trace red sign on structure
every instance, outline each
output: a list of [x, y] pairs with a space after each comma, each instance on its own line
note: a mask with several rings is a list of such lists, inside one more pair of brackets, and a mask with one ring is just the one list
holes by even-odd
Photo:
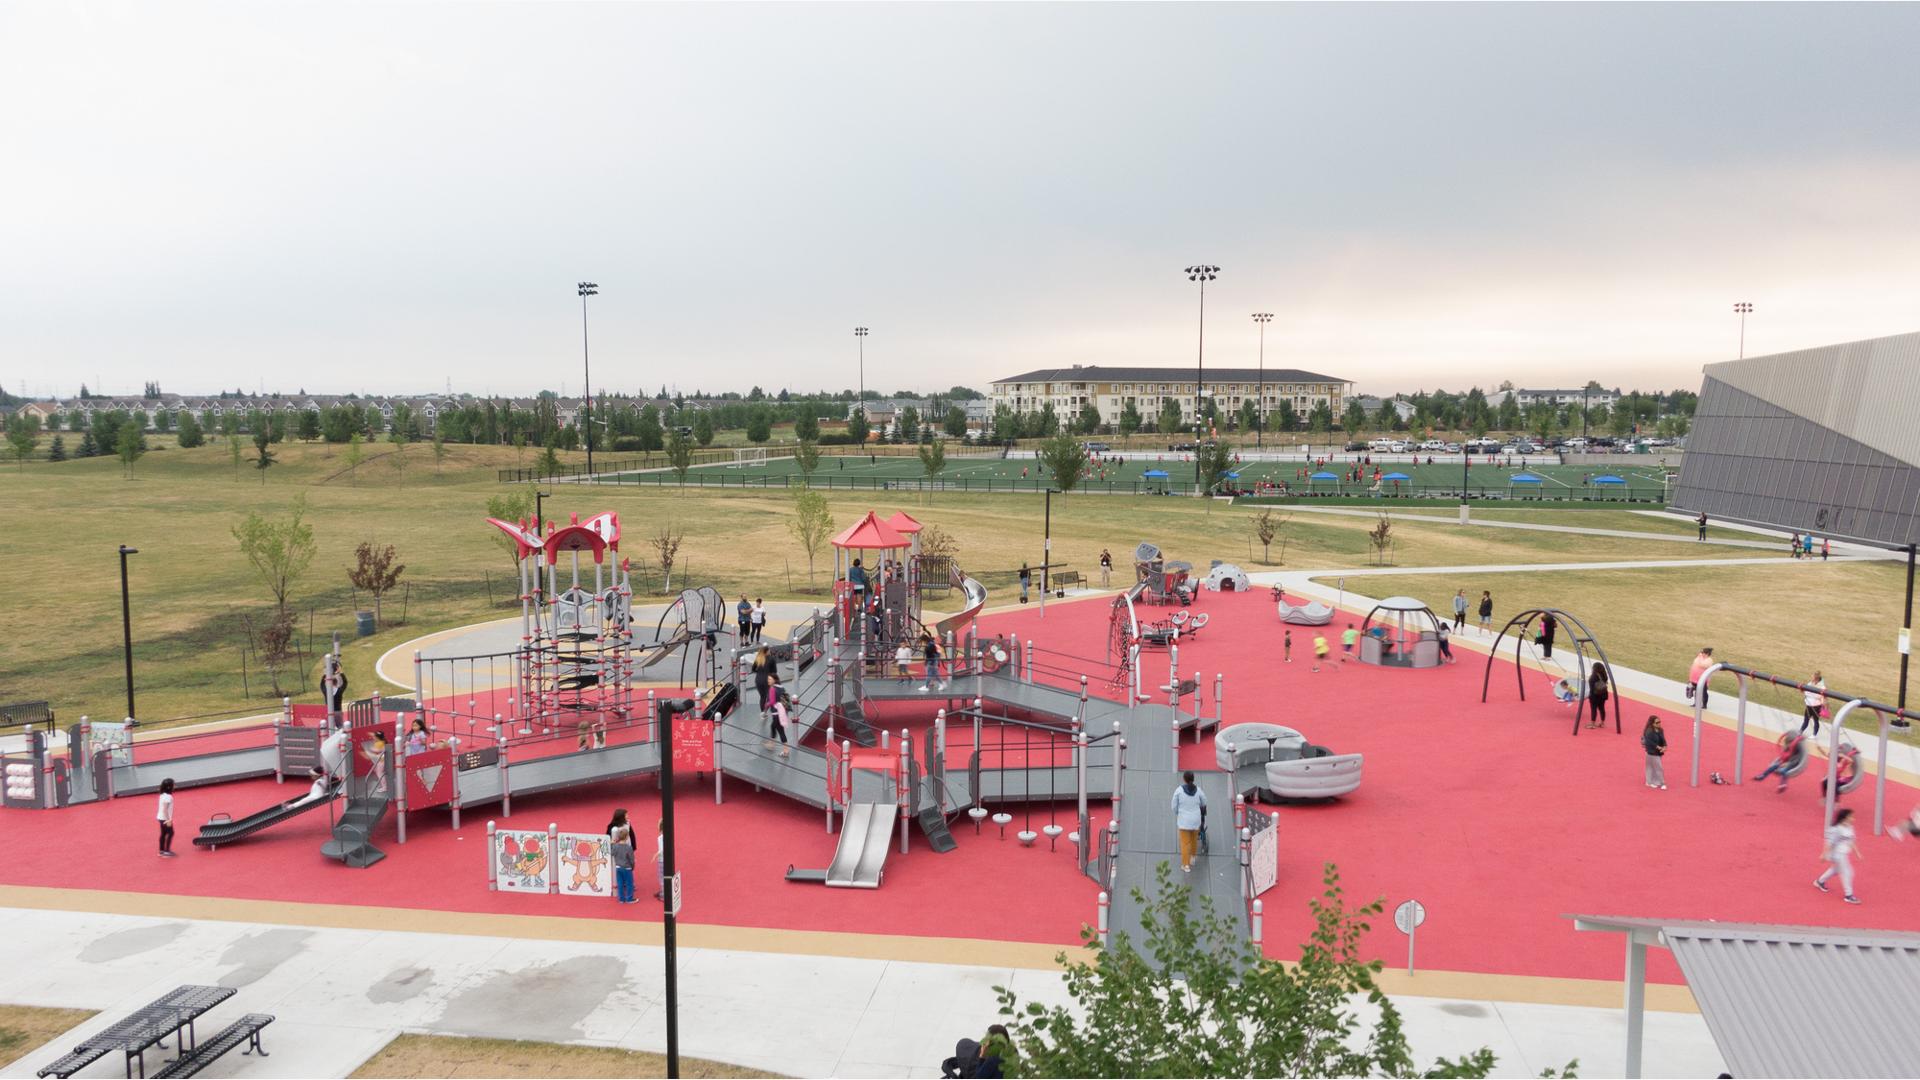
[[672, 750], [675, 769], [706, 773], [714, 771], [712, 745], [714, 724], [701, 719], [694, 713], [674, 717], [672, 724]]
[[296, 703], [291, 705], [291, 720], [295, 725], [308, 726], [317, 726], [325, 722], [328, 718], [328, 712], [325, 704], [314, 704]]
[[448, 804], [452, 801], [454, 772], [452, 750], [444, 747], [414, 753], [404, 758], [404, 768], [407, 804], [408, 810], [419, 810]]

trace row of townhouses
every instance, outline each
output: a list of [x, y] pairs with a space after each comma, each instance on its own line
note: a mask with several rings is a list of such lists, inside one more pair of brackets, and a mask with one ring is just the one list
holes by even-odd
[[1077, 366], [1041, 369], [993, 381], [990, 402], [1021, 414], [1040, 413], [1049, 405], [1063, 420], [1078, 414], [1089, 404], [1099, 412], [1102, 423], [1116, 425], [1130, 403], [1147, 424], [1156, 421], [1163, 401], [1177, 402], [1183, 419], [1196, 415], [1196, 392], [1213, 401], [1221, 414], [1236, 414], [1246, 402], [1255, 402], [1263, 416], [1270, 416], [1285, 403], [1304, 416], [1323, 403], [1338, 417], [1354, 391], [1351, 380], [1295, 369], [1210, 368], [1203, 373], [1204, 383], [1198, 383], [1195, 368]]

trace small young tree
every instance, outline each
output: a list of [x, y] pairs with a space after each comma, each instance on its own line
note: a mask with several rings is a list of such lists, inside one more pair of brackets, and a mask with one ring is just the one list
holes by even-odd
[[304, 493], [295, 497], [285, 518], [274, 519], [254, 511], [231, 529], [242, 553], [273, 597], [277, 610], [285, 611], [291, 588], [310, 566], [316, 550], [312, 526], [304, 521], [307, 505]]
[[[533, 489], [516, 487], [503, 493], [490, 497], [486, 509], [487, 517], [513, 524], [532, 518], [535, 508]], [[518, 549], [514, 539], [496, 530], [494, 536], [496, 542], [508, 556], [516, 572], [518, 567], [517, 557]]]
[[946, 454], [943, 441], [936, 439], [921, 446], [918, 451], [920, 462], [930, 483], [937, 481], [946, 464]]
[[1387, 565], [1391, 560], [1392, 538], [1392, 527], [1389, 515], [1384, 512], [1379, 512], [1376, 526], [1368, 533], [1368, 537], [1373, 560], [1376, 565]]
[[[704, 448], [711, 444], [715, 436], [713, 421], [709, 410], [701, 409], [695, 413], [692, 425], [694, 437], [699, 446]], [[814, 426], [817, 432], [817, 420]]]
[[364, 453], [361, 434], [357, 431], [350, 433], [345, 457], [350, 483], [354, 482], [357, 477], [357, 468], [363, 459]]
[[88, 458], [100, 455], [100, 451], [94, 439], [93, 432], [85, 429], [75, 455], [81, 458]]
[[832, 527], [831, 513], [828, 501], [824, 495], [806, 488], [798, 488], [793, 493], [794, 518], [788, 523], [789, 530], [807, 554], [809, 584], [813, 582], [817, 552], [830, 534]]
[[125, 478], [132, 479], [134, 463], [147, 451], [145, 436], [139, 425], [125, 424], [120, 429], [117, 436], [116, 445], [117, 454], [122, 465]]
[[1084, 472], [1088, 462], [1087, 451], [1071, 433], [1060, 433], [1042, 443], [1038, 452], [1039, 460], [1052, 477], [1052, 484], [1062, 492], [1071, 492], [1077, 484]]
[[38, 416], [27, 414], [17, 414], [8, 418], [5, 426], [6, 436], [19, 468], [23, 471], [25, 462], [31, 457], [37, 447], [40, 430], [40, 422]]
[[677, 476], [683, 486], [692, 465], [693, 443], [676, 428], [667, 437], [665, 453], [669, 464]]
[[179, 411], [177, 437], [178, 445], [183, 449], [194, 449], [205, 444], [205, 431], [200, 422], [190, 410], [183, 409]]
[[[1264, 508], [1254, 517], [1254, 532], [1263, 549], [1262, 562], [1268, 565], [1272, 564], [1270, 549], [1271, 543], [1290, 519], [1290, 515], [1277, 515], [1273, 510]], [[1283, 545], [1282, 561], [1284, 561], [1284, 543]]]
[[662, 570], [663, 578], [662, 595], [671, 593], [671, 574], [683, 536], [670, 522], [662, 522], [648, 541], [655, 553], [657, 561]]
[[803, 440], [797, 445], [794, 455], [795, 463], [801, 472], [804, 484], [810, 486], [810, 478], [820, 463], [821, 455], [818, 445], [810, 440]]
[[431, 443], [437, 476], [442, 472], [447, 452], [446, 446], [443, 438], [437, 429]]
[[1210, 493], [1216, 490], [1225, 479], [1233, 464], [1231, 448], [1221, 441], [1204, 442], [1194, 451], [1205, 493]]
[[1156, 428], [1163, 434], [1173, 434], [1179, 432], [1182, 428], [1182, 413], [1178, 401], [1170, 398], [1161, 399]]
[[67, 460], [68, 456], [65, 446], [63, 436], [57, 434], [53, 437], [50, 447], [49, 462], [63, 462]]
[[[1382, 962], [1361, 960], [1358, 946], [1382, 909], [1380, 902], [1349, 910], [1333, 865], [1324, 870], [1325, 891], [1310, 903], [1316, 927], [1293, 964], [1271, 959], [1214, 910], [1211, 899], [1173, 882], [1169, 862], [1157, 869], [1157, 895], [1150, 900], [1136, 888], [1146, 942], [1135, 944], [1123, 932], [1106, 948], [1092, 929], [1082, 930], [1089, 962], [1058, 957], [1071, 1007], [1023, 1003], [1006, 987], [995, 987], [1025, 1075], [1030, 1077], [1163, 1076], [1484, 1077], [1497, 1061], [1486, 1047], [1457, 1058], [1418, 1065], [1397, 1008], [1374, 981]], [[1376, 1017], [1365, 1031], [1355, 1002], [1361, 998]]]
[[543, 451], [538, 463], [539, 476], [548, 477], [553, 477], [558, 475], [561, 470], [561, 464], [556, 447], [556, 441], [550, 439]]
[[396, 425], [387, 436], [387, 440], [393, 447], [393, 458], [396, 470], [400, 475], [403, 483], [406, 458], [405, 450], [410, 440], [407, 427], [403, 425]]
[[356, 564], [347, 574], [354, 588], [370, 593], [373, 599], [376, 625], [384, 625], [381, 611], [382, 597], [397, 585], [406, 566], [396, 561], [396, 549], [390, 544], [380, 548], [365, 540], [356, 547]]
[[259, 472], [263, 486], [267, 471], [275, 462], [275, 455], [270, 447], [271, 435], [267, 425], [262, 425], [252, 433], [252, 441], [256, 450], [255, 468]]
[[853, 443], [857, 445], [864, 445], [869, 439], [871, 432], [870, 424], [863, 405], [854, 409], [848, 420], [847, 429], [848, 434]]
[[817, 441], [820, 433], [819, 421], [810, 406], [802, 405], [795, 418], [794, 429], [794, 437], [799, 441]]
[[299, 414], [296, 429], [297, 436], [300, 440], [309, 442], [319, 439], [322, 433], [321, 418], [319, 412], [313, 409], [305, 409]]

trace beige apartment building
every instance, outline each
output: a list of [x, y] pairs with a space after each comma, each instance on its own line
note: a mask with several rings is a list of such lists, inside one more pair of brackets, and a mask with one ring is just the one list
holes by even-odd
[[[1196, 370], [1191, 367], [1117, 367], [1073, 365], [1067, 368], [1039, 369], [992, 382], [991, 402], [1020, 414], [1039, 413], [1050, 403], [1063, 422], [1069, 421], [1090, 403], [1097, 409], [1104, 424], [1117, 425], [1127, 404], [1132, 403], [1147, 425], [1156, 423], [1163, 399], [1178, 402], [1183, 421], [1195, 416]], [[1201, 394], [1214, 401], [1223, 419], [1237, 415], [1245, 402], [1260, 401], [1263, 416], [1271, 417], [1286, 402], [1303, 420], [1319, 403], [1327, 404], [1337, 421], [1352, 393], [1354, 383], [1336, 377], [1294, 369], [1207, 368]]]

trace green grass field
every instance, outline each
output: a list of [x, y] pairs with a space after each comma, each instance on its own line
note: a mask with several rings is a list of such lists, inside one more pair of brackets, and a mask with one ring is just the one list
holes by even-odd
[[[250, 510], [282, 514], [297, 495], [306, 495], [319, 549], [312, 568], [292, 592], [303, 646], [323, 649], [331, 632], [342, 633], [355, 694], [372, 690], [371, 662], [383, 651], [418, 634], [512, 613], [511, 562], [483, 520], [488, 499], [510, 489], [496, 480], [498, 469], [532, 464], [533, 451], [450, 445], [438, 464], [430, 447], [367, 447], [365, 461], [350, 469], [346, 447], [296, 444], [277, 447], [281, 461], [262, 476], [245, 461], [236, 471], [226, 446], [150, 452], [125, 480], [117, 460], [103, 459], [0, 469], [0, 503], [30, 509], [0, 536], [0, 583], [14, 615], [8, 647], [0, 652], [0, 701], [48, 699], [64, 717], [122, 715], [122, 681], [117, 544], [139, 548], [130, 565], [138, 706], [145, 720], [274, 707], [276, 684], [243, 649], [271, 610], [267, 594], [241, 558], [230, 529]], [[685, 535], [673, 585], [693, 582], [770, 599], [819, 597], [833, 561], [823, 548], [810, 590], [806, 554], [788, 531], [792, 500], [784, 486], [732, 490], [555, 483], [545, 504], [549, 517], [620, 511], [641, 590], [661, 588], [646, 538], [664, 525]], [[1055, 562], [1091, 574], [1103, 547], [1122, 562], [1141, 539], [1200, 566], [1214, 557], [1265, 568], [1252, 532], [1253, 508], [1185, 498], [1122, 498], [1074, 494], [1051, 499]], [[834, 490], [826, 493], [838, 525], [869, 509], [906, 509], [955, 536], [962, 565], [984, 578], [1000, 603], [1018, 566], [1041, 561], [1043, 501], [1038, 493], [887, 492]], [[1751, 555], [1749, 550], [1502, 529], [1462, 531], [1450, 521], [1396, 516], [1393, 561], [1406, 566]], [[1372, 517], [1281, 512], [1286, 522], [1271, 551], [1275, 565], [1339, 568], [1367, 565]], [[389, 626], [368, 639], [351, 638], [355, 611], [371, 606], [346, 580], [354, 549], [362, 540], [397, 546], [406, 585], [385, 602]], [[277, 672], [278, 690], [312, 701], [311, 677], [296, 663]]]

